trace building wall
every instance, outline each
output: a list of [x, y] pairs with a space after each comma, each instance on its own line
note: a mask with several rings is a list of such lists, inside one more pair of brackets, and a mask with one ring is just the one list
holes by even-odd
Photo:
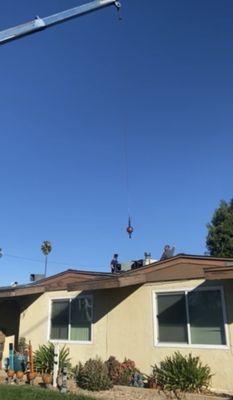
[[[230, 346], [223, 349], [192, 348], [174, 347], [157, 347], [154, 342], [154, 320], [153, 297], [154, 291], [193, 288], [203, 285], [203, 280], [183, 281], [149, 284], [139, 287], [131, 287], [111, 290], [93, 291], [94, 314], [93, 333], [93, 341], [89, 344], [66, 343], [70, 348], [73, 365], [80, 361], [84, 361], [91, 357], [99, 356], [105, 361], [111, 354], [121, 361], [126, 357], [135, 361], [139, 369], [147, 374], [151, 373], [151, 366], [163, 360], [165, 356], [170, 355], [178, 350], [185, 354], [191, 353], [200, 357], [202, 361], [210, 366], [213, 373], [212, 384], [214, 389], [233, 391], [233, 356], [232, 352], [233, 334], [233, 306], [232, 285], [229, 281], [223, 286], [226, 305], [226, 311], [228, 324], [227, 328]], [[20, 336], [32, 341], [35, 350], [39, 345], [47, 342], [49, 337], [49, 326], [50, 300], [55, 298], [76, 297], [80, 292], [64, 292], [47, 292], [34, 301], [22, 312], [20, 322]], [[219, 286], [215, 282], [212, 286]]]
[[18, 342], [19, 322], [19, 312], [20, 308], [19, 304], [15, 301], [11, 299], [12, 300], [0, 300], [0, 330], [2, 333], [0, 357], [0, 367], [4, 358], [9, 357], [9, 343], [14, 343], [15, 346]]

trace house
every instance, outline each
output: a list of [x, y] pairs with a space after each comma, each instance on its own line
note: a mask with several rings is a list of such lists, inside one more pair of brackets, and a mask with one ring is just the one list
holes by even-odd
[[233, 259], [227, 259], [179, 254], [167, 260], [158, 261], [137, 269], [121, 273], [100, 273], [71, 270], [25, 285], [0, 288], [0, 329], [6, 336], [6, 344], [14, 335], [16, 343], [19, 337], [24, 337], [27, 341], [31, 340], [34, 349], [49, 341], [63, 343], [69, 346], [73, 364], [86, 360], [91, 357], [99, 356], [105, 361], [111, 354], [121, 361], [126, 357], [134, 360], [139, 368], [148, 375], [151, 371], [151, 366], [177, 350], [185, 354], [191, 353], [200, 356], [202, 362], [209, 365], [213, 373], [212, 385], [215, 389], [233, 391]]

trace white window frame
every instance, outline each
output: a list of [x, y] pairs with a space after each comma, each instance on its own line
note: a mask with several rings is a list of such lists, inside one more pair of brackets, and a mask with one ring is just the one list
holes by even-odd
[[[88, 345], [93, 344], [93, 295], [74, 295], [76, 296], [68, 297], [56, 297], [50, 298], [49, 303], [48, 327], [48, 331], [47, 336], [48, 341], [52, 343], [75, 344], [84, 344]], [[71, 322], [70, 324], [71, 318], [71, 307], [69, 307], [69, 316], [68, 335], [68, 339], [50, 339], [51, 329], [52, 305], [53, 301], [61, 301], [65, 300], [70, 302], [68, 303], [71, 303], [76, 298], [80, 299], [85, 298], [91, 299], [92, 303], [91, 318], [92, 319], [91, 326], [91, 340], [85, 341], [73, 340], [69, 340], [70, 336]]]
[[[213, 286], [207, 287], [208, 286], [200, 288], [188, 288], [166, 289], [152, 290], [153, 302], [153, 315], [154, 337], [154, 347], [186, 348], [213, 349], [230, 349], [229, 340], [229, 335], [226, 314], [226, 307], [224, 295], [224, 291], [222, 286]], [[189, 316], [188, 302], [188, 298], [187, 294], [190, 292], [209, 291], [216, 291], [220, 291], [221, 297], [222, 310], [224, 330], [225, 334], [226, 344], [222, 345], [192, 344], [191, 341], [191, 334]], [[159, 335], [158, 310], [158, 305], [157, 298], [159, 294], [181, 294], [185, 294], [186, 309], [187, 321], [187, 327], [188, 343], [161, 342], [160, 343], [158, 339]]]

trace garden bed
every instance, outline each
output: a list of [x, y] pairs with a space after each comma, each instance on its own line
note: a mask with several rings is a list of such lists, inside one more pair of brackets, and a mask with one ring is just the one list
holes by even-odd
[[[209, 392], [201, 394], [191, 393], [183, 393], [175, 394], [169, 391], [165, 392], [155, 389], [138, 388], [134, 387], [115, 385], [112, 389], [104, 391], [89, 391], [79, 388], [73, 379], [68, 380], [68, 388], [71, 394], [72, 395], [62, 395], [55, 389], [40, 389], [39, 386], [42, 382], [42, 378], [38, 376], [35, 381], [35, 385], [33, 386], [25, 385], [25, 381], [19, 384], [6, 385], [4, 384], [0, 385], [0, 400], [58, 400], [62, 399], [67, 400], [91, 400], [95, 399], [106, 400], [175, 400], [179, 399], [184, 400], [233, 400], [233, 397], [219, 394], [219, 395]], [[2, 371], [0, 374], [0, 383], [3, 383], [7, 375]]]
[[52, 388], [50, 389], [43, 389], [39, 388], [38, 383], [40, 383], [38, 378], [36, 386], [22, 385], [24, 384], [16, 385], [6, 385], [4, 384], [0, 385], [0, 400], [79, 400], [91, 400], [95, 399], [108, 400], [171, 400], [179, 399], [184, 400], [232, 400], [233, 397], [208, 393], [204, 394], [184, 393], [175, 394], [171, 392], [165, 392], [154, 389], [137, 388], [124, 386], [115, 386], [111, 389], [106, 391], [92, 392], [77, 387], [75, 383], [71, 380], [68, 383], [70, 394], [68, 395], [61, 394], [56, 390]]
[[233, 397], [224, 395], [217, 395], [210, 392], [205, 394], [187, 393], [181, 393], [180, 392], [178, 396], [171, 392], [165, 392], [154, 389], [139, 388], [123, 386], [115, 386], [111, 389], [107, 391], [93, 392], [87, 391], [76, 387], [75, 384], [70, 381], [69, 384], [70, 391], [79, 395], [85, 395], [92, 396], [97, 399], [108, 400], [166, 400], [170, 399], [195, 400], [233, 400]]

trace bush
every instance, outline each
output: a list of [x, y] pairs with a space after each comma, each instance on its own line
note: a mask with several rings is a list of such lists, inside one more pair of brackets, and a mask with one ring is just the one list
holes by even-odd
[[135, 362], [131, 360], [127, 359], [125, 359], [123, 363], [120, 364], [120, 366], [118, 382], [119, 385], [129, 386], [132, 382], [133, 376], [136, 371], [137, 373], [137, 370], [135, 366]]
[[133, 385], [137, 386], [142, 379], [142, 376], [139, 371], [136, 367], [134, 361], [127, 359], [124, 360], [124, 362], [120, 363], [115, 357], [111, 356], [105, 363], [107, 367], [108, 371], [109, 378], [112, 380], [113, 384], [126, 386]]
[[113, 385], [111, 380], [108, 374], [108, 370], [106, 364], [101, 361], [100, 357], [95, 359], [89, 359], [83, 366], [80, 362], [76, 369], [76, 381], [79, 387], [89, 390], [94, 391], [106, 390], [111, 389]]
[[[34, 364], [36, 371], [43, 373], [52, 373], [54, 364], [54, 350], [55, 348], [53, 343], [49, 343], [48, 345], [39, 346], [39, 349], [35, 351], [34, 356]], [[70, 366], [69, 349], [64, 346], [60, 349], [59, 358], [59, 370], [61, 370], [65, 365], [69, 369], [71, 365]]]
[[118, 383], [119, 375], [120, 368], [121, 364], [114, 356], [110, 356], [108, 360], [105, 362], [108, 372], [109, 377], [113, 384], [117, 384]]
[[153, 375], [156, 381], [157, 385], [166, 390], [174, 391], [178, 390], [190, 392], [199, 392], [204, 389], [208, 388], [212, 375], [209, 366], [203, 365], [200, 361], [199, 357], [194, 357], [190, 354], [187, 356], [183, 356], [180, 352], [176, 352], [173, 356], [167, 358], [162, 362], [160, 368], [156, 364], [153, 368]]

